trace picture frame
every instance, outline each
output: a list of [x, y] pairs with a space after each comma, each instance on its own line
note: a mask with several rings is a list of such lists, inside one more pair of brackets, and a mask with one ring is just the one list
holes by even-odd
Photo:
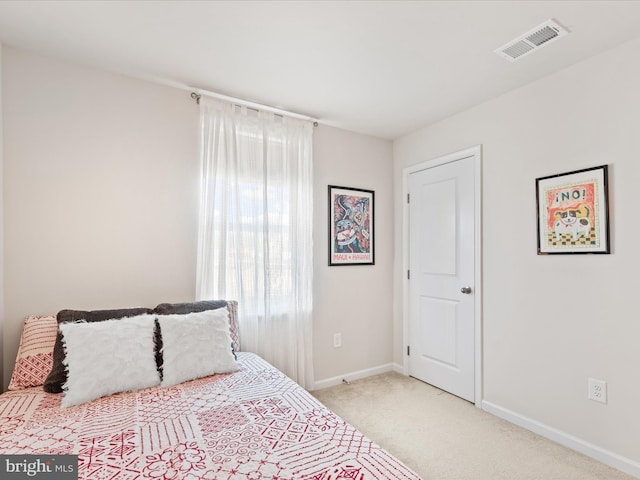
[[537, 239], [538, 255], [559, 254], [610, 254], [609, 225], [608, 179], [608, 164], [544, 177], [536, 178], [537, 228]]
[[362, 265], [375, 265], [375, 209], [375, 192], [371, 190], [339, 186], [328, 185], [328, 207], [329, 266]]

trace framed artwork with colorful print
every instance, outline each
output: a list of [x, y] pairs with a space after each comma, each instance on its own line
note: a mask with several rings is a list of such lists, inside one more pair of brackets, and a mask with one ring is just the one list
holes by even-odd
[[329, 199], [329, 224], [328, 228], [329, 234], [329, 266], [350, 265], [375, 265], [374, 206], [374, 191], [347, 187], [328, 185]]
[[536, 179], [537, 214], [538, 222], [538, 255], [555, 254], [610, 254], [609, 233], [608, 185], [608, 165], [600, 166]]

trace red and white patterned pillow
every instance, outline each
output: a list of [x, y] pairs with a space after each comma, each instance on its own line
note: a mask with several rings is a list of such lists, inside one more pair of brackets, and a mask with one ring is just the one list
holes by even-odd
[[57, 321], [55, 316], [28, 316], [24, 321], [24, 325], [14, 368], [8, 390], [18, 390], [30, 387], [39, 386], [43, 384], [52, 367], [53, 355], [53, 350], [58, 329]]

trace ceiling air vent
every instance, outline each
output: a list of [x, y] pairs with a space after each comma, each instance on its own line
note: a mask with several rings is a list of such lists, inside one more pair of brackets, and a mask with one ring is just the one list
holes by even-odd
[[549, 20], [544, 23], [531, 30], [518, 38], [495, 50], [495, 53], [508, 60], [513, 62], [568, 34], [568, 31], [552, 20]]

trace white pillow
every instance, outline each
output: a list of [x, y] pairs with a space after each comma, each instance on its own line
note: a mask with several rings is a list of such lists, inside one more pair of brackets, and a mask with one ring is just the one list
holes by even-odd
[[163, 372], [162, 386], [171, 386], [189, 380], [211, 375], [215, 373], [226, 373], [238, 370], [238, 366], [231, 349], [231, 342], [229, 323], [229, 313], [226, 308], [186, 314], [157, 316], [162, 334]]
[[65, 358], [63, 362], [67, 370], [67, 381], [63, 387], [64, 392], [61, 403], [65, 408], [118, 392], [129, 391], [160, 385], [160, 378], [155, 360], [154, 340], [155, 316], [146, 314], [132, 317], [95, 322], [82, 322], [64, 323], [59, 325], [65, 350]]

